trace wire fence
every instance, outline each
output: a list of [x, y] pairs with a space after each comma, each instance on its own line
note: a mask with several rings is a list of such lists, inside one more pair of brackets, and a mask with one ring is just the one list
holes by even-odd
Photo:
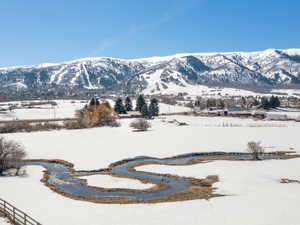
[[41, 225], [41, 223], [40, 223], [28, 215], [11, 204], [6, 201], [2, 199], [0, 199], [0, 212], [1, 212], [10, 220], [12, 224], [17, 225]]

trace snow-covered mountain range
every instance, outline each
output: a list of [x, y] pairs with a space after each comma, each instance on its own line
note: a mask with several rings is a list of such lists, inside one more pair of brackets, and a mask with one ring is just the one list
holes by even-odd
[[270, 49], [265, 51], [255, 52], [211, 53], [203, 53], [181, 54], [163, 57], [156, 57], [141, 59], [90, 58], [85, 58], [67, 62], [51, 64], [43, 64], [31, 66], [0, 67], [0, 82], [1, 88], [31, 88], [54, 87], [78, 87], [90, 89], [119, 90], [123, 89], [132, 90], [136, 92], [151, 93], [167, 93], [171, 90], [179, 90], [188, 92], [190, 88], [196, 88], [200, 85], [237, 86], [274, 86], [300, 84], [300, 49], [290, 49], [284, 50], [274, 49]]

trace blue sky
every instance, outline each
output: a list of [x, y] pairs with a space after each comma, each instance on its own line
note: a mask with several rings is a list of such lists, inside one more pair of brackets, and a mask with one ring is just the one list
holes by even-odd
[[173, 0], [63, 0], [53, 0], [49, 1], [33, 0], [0, 0], [0, 66], [19, 65], [28, 65], [46, 62], [60, 62], [85, 57], [104, 56], [122, 58], [135, 58], [167, 55], [188, 52], [245, 51], [253, 51], [271, 48], [300, 48], [300, 0]]

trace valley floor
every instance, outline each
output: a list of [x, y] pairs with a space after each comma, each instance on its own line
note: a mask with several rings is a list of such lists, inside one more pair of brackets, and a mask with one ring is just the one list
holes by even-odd
[[[110, 225], [171, 225], [194, 224], [217, 225], [223, 224], [234, 225], [295, 225], [300, 223], [299, 207], [300, 197], [300, 185], [296, 183], [286, 184], [279, 183], [281, 178], [300, 179], [300, 158], [288, 160], [251, 161], [244, 162], [220, 161], [188, 166], [173, 166], [151, 165], [139, 167], [139, 170], [202, 178], [208, 175], [218, 175], [220, 179], [219, 183], [214, 184], [215, 192], [227, 196], [203, 200], [197, 200], [167, 203], [147, 204], [97, 204], [69, 199], [53, 192], [41, 182], [43, 168], [31, 166], [27, 168], [27, 177], [10, 177], [0, 178], [0, 196], [24, 211], [44, 225], [93, 225], [97, 224]], [[22, 142], [26, 148], [29, 159], [63, 159], [75, 164], [75, 169], [96, 169], [105, 168], [111, 163], [122, 159], [144, 155], [158, 157], [166, 157], [184, 153], [216, 151], [241, 152], [245, 150], [248, 141], [261, 141], [267, 151], [277, 151], [293, 150], [300, 153], [299, 135], [300, 131], [300, 123], [281, 121], [257, 121], [245, 119], [229, 118], [211, 118], [180, 116], [173, 116], [152, 120], [152, 128], [147, 132], [133, 132], [129, 126], [131, 119], [121, 119], [122, 126], [117, 128], [98, 128], [79, 130], [66, 130], [46, 132], [6, 134], [4, 137]], [[144, 187], [131, 180], [108, 177], [96, 179], [98, 175], [86, 177], [90, 184], [108, 187], [124, 186], [142, 188]], [[190, 126], [177, 126], [173, 123], [167, 123], [174, 119], [188, 123]]]

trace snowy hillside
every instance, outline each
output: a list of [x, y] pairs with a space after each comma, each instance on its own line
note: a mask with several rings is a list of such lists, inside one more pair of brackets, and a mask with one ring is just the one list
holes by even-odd
[[281, 85], [300, 84], [300, 49], [290, 49], [284, 50], [270, 49], [265, 51], [257, 52], [210, 53], [179, 54], [165, 57], [156, 57], [141, 59], [88, 58], [80, 59], [72, 61], [54, 64], [43, 64], [32, 66], [0, 67], [0, 84], [2, 88], [19, 88], [68, 87], [77, 87], [89, 89], [120, 90], [135, 90], [135, 92], [154, 93], [190, 92], [196, 89], [202, 89], [203, 85], [213, 84], [221, 86], [242, 85], [254, 86], [261, 85], [277, 86]]

